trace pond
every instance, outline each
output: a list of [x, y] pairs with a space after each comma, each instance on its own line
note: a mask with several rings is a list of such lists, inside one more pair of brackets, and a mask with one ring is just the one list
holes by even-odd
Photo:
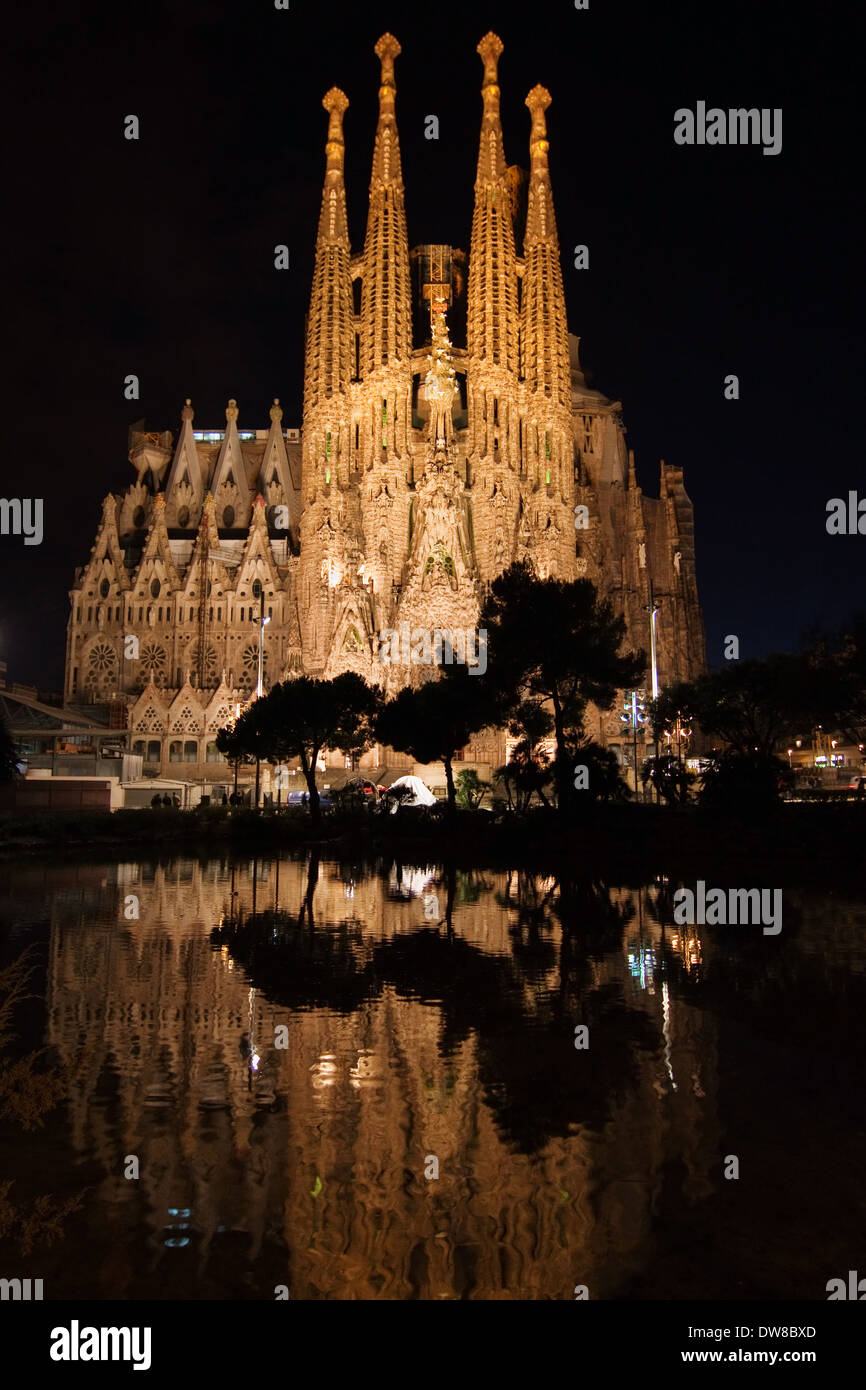
[[[0, 967], [30, 963], [29, 998], [16, 1005], [2, 1063], [44, 1046], [42, 1066], [57, 1092], [35, 1129], [8, 1113], [0, 1124], [2, 1170], [13, 1215], [0, 1249], [0, 1275], [43, 1278], [45, 1298], [492, 1300], [537, 1299], [824, 1299], [827, 1281], [862, 1265], [862, 1176], [866, 1162], [861, 1073], [866, 1027], [866, 906], [849, 891], [784, 888], [784, 929], [769, 935], [758, 926], [676, 925], [672, 881], [603, 882], [584, 874], [565, 881], [516, 869], [327, 860], [306, 856], [120, 863], [24, 861], [0, 866]], [[34, 1203], [50, 1194], [62, 1239], [26, 1238]]]

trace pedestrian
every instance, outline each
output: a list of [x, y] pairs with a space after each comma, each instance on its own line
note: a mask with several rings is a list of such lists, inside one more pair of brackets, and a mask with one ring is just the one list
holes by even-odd
[[160, 794], [156, 793], [151, 799], [151, 806], [154, 808], [160, 807], [162, 804], [162, 800]]

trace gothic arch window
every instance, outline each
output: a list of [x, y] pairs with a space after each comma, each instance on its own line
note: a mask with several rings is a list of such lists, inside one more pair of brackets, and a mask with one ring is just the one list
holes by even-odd
[[146, 514], [144, 508], [139, 505], [134, 510], [132, 519], [134, 527], [138, 529], [144, 526]]
[[107, 578], [103, 578], [100, 584], [100, 590], [99, 588], [100, 595], [103, 599], [108, 597], [110, 590], [110, 583]]
[[160, 711], [151, 703], [146, 708], [136, 721], [135, 730], [146, 733], [162, 731], [163, 727], [163, 717]]
[[223, 527], [226, 529], [230, 529], [234, 526], [235, 520], [235, 509], [231, 506], [225, 506], [223, 513]]
[[200, 725], [200, 718], [189, 704], [185, 704], [172, 722], [170, 732], [175, 733], [183, 733], [197, 731]]
[[189, 525], [190, 515], [189, 508], [184, 506], [179, 511], [177, 519], [179, 528], [185, 528]]
[[208, 728], [218, 730], [227, 726], [232, 715], [231, 707], [227, 704], [222, 704], [210, 717], [208, 721]]
[[161, 756], [161, 744], [159, 740], [149, 740], [147, 744], [147, 750], [145, 760], [150, 763], [154, 762], [159, 763]]

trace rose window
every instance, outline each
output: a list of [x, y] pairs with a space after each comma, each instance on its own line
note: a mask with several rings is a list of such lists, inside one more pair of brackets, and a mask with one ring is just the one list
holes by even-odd
[[[217, 685], [217, 653], [214, 647], [208, 646], [205, 652], [203, 682], [205, 686]], [[199, 680], [199, 647], [197, 642], [192, 648], [189, 657], [190, 678], [194, 684]]]
[[91, 649], [88, 659], [88, 674], [87, 679], [90, 684], [101, 683], [111, 678], [116, 670], [117, 656], [113, 647], [105, 642], [99, 642]]
[[152, 675], [156, 683], [165, 677], [166, 651], [160, 644], [151, 642], [143, 644], [140, 654], [141, 669], [147, 679]]

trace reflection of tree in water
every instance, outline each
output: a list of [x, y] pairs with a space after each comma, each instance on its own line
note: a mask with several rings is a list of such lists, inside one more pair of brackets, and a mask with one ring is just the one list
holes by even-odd
[[[27, 1132], [43, 1127], [46, 1116], [63, 1101], [72, 1078], [66, 1072], [55, 1069], [49, 1072], [42, 1069], [43, 1050], [17, 1055], [13, 1018], [23, 1003], [35, 997], [27, 988], [36, 969], [32, 948], [27, 948], [17, 959], [0, 971], [0, 1119], [10, 1122]], [[33, 1249], [45, 1248], [63, 1238], [65, 1220], [82, 1206], [84, 1191], [62, 1202], [49, 1194], [38, 1196], [27, 1206], [13, 1193], [14, 1180], [3, 1178], [0, 1182], [0, 1240], [11, 1239], [20, 1255], [29, 1255]]]
[[494, 883], [480, 871], [456, 869], [456, 899], [459, 905], [474, 905], [480, 900], [481, 896], [490, 892]]
[[621, 949], [624, 928], [634, 918], [636, 910], [633, 901], [611, 901], [611, 887], [600, 880], [574, 876], [565, 876], [559, 882], [559, 894], [553, 909], [566, 935], [586, 942], [593, 955], [605, 954]]
[[[658, 1033], [647, 1015], [628, 1006], [618, 983], [587, 989], [576, 1006], [562, 994], [536, 994], [530, 1003], [524, 973], [512, 960], [489, 956], [459, 938], [446, 939], [436, 931], [424, 930], [382, 944], [373, 952], [377, 978], [394, 986], [400, 996], [434, 1002], [441, 1008], [443, 1021], [440, 1049], [446, 1056], [473, 1033], [477, 1036], [480, 1080], [498, 1124], [517, 1147], [528, 1153], [544, 1146], [553, 1135], [566, 1136], [577, 1123], [599, 1128], [608, 1120], [612, 1097], [637, 1081], [636, 1049], [656, 1050]], [[590, 1050], [582, 1053], [574, 1049], [574, 1029], [578, 1022], [590, 1027]]]
[[378, 993], [374, 973], [365, 957], [362, 926], [346, 923], [315, 932], [300, 930], [295, 918], [275, 923], [273, 911], [249, 916], [242, 925], [215, 929], [210, 935], [213, 945], [226, 945], [233, 959], [242, 965], [252, 985], [260, 989], [270, 1001], [295, 1009], [323, 1008], [349, 1014]]
[[[568, 882], [565, 904], [557, 903], [551, 882], [533, 884], [527, 875], [519, 889], [524, 904], [512, 957], [492, 956], [448, 930], [459, 878], [452, 864], [443, 869], [446, 892], [445, 916], [438, 925], [400, 934], [371, 948], [360, 923], [320, 924], [316, 931], [302, 930], [293, 916], [272, 911], [251, 915], [242, 925], [215, 931], [213, 941], [227, 947], [270, 1001], [301, 1010], [316, 1007], [349, 1014], [390, 985], [400, 997], [433, 1005], [441, 1010], [440, 1052], [447, 1058], [472, 1035], [477, 1039], [479, 1078], [498, 1124], [516, 1146], [527, 1153], [541, 1147], [554, 1135], [566, 1136], [576, 1124], [600, 1128], [609, 1117], [612, 1098], [637, 1082], [636, 1051], [657, 1047], [657, 1032], [647, 1015], [629, 1006], [618, 983], [596, 984], [590, 958], [609, 940], [613, 949], [620, 946], [623, 926], [632, 914], [628, 905], [613, 904], [604, 885]], [[553, 945], [540, 935], [553, 925], [549, 912], [563, 913], [570, 925], [562, 934], [560, 990], [545, 991], [535, 988], [543, 953], [549, 966], [556, 965]], [[574, 1050], [575, 1025], [589, 1025], [590, 1051]], [[319, 868], [310, 860], [307, 895]]]
[[549, 933], [555, 925], [552, 910], [557, 887], [556, 879], [524, 870], [508, 870], [503, 891], [493, 894], [498, 906], [513, 914], [509, 929], [514, 960], [524, 972], [527, 979], [534, 983], [544, 978], [554, 966], [556, 958], [553, 942], [544, 933]]

